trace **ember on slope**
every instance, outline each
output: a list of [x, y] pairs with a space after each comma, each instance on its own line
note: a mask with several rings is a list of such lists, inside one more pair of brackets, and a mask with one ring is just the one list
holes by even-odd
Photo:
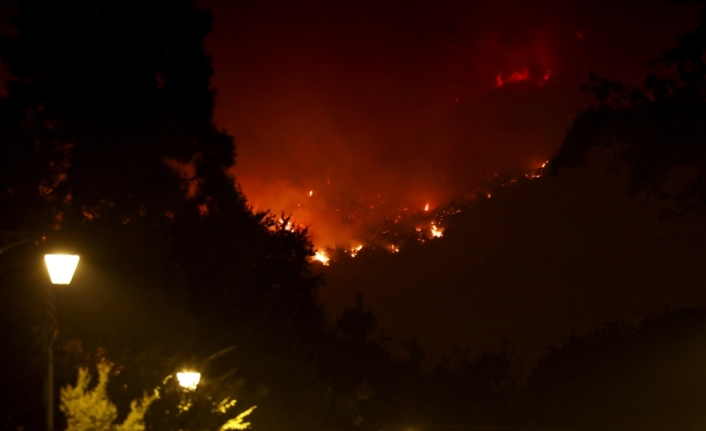
[[[309, 212], [306, 204], [299, 204], [300, 212], [294, 211], [291, 215], [291, 220], [280, 219], [287, 230], [295, 226], [307, 226], [313, 234], [316, 251], [312, 259], [326, 265], [343, 257], [349, 256], [353, 258], [364, 248], [379, 248], [395, 254], [411, 244], [422, 244], [428, 241], [443, 237], [449, 217], [472, 208], [479, 199], [490, 199], [496, 189], [514, 184], [520, 179], [539, 179], [548, 162], [544, 162], [536, 170], [517, 176], [504, 176], [496, 175], [483, 186], [456, 201], [432, 208], [429, 203], [416, 207], [408, 207], [397, 209], [387, 204], [381, 195], [369, 196], [361, 196], [354, 200], [343, 200], [340, 194], [333, 192], [316, 194], [325, 205], [315, 207], [337, 215], [337, 219], [328, 219], [326, 223], [322, 223], [323, 230], [317, 229], [317, 223], [306, 223], [305, 216], [316, 216], [317, 212]], [[348, 236], [325, 237], [327, 228], [345, 232]], [[313, 197], [313, 190], [306, 196]]]

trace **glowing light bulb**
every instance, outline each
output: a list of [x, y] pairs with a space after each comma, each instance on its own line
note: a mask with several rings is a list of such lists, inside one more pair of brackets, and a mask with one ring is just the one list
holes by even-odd
[[79, 255], [51, 254], [47, 254], [45, 257], [45, 261], [50, 277], [52, 284], [69, 284], [71, 281], [79, 261]]
[[186, 390], [195, 390], [198, 385], [200, 381], [201, 374], [197, 372], [187, 371], [177, 373], [177, 379], [181, 387]]

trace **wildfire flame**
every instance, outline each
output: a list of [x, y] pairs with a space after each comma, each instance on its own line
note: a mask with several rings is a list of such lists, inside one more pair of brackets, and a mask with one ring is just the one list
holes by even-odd
[[360, 245], [350, 250], [350, 256], [355, 258], [358, 253], [363, 247], [364, 246]]
[[546, 161], [532, 173], [525, 174], [525, 177], [531, 179], [536, 179], [542, 177], [543, 171], [543, 170], [547, 165], [550, 161]]
[[[452, 216], [467, 208], [471, 208], [477, 203], [486, 198], [491, 198], [491, 192], [512, 184], [524, 178], [531, 180], [541, 177], [549, 161], [537, 163], [533, 171], [526, 172], [522, 176], [503, 177], [496, 173], [491, 182], [465, 197], [463, 201], [431, 208], [430, 201], [419, 207], [385, 208], [385, 200], [380, 194], [360, 197], [362, 204], [356, 207], [345, 207], [346, 203], [338, 205], [334, 210], [341, 221], [341, 235], [323, 240], [317, 240], [315, 236], [312, 241], [317, 250], [310, 258], [311, 262], [317, 261], [326, 266], [343, 258], [355, 258], [363, 248], [382, 249], [390, 253], [398, 253], [411, 242], [424, 243], [444, 236], [445, 230], [453, 221]], [[300, 222], [283, 217], [278, 217], [272, 229], [280, 229], [292, 231], [300, 228]], [[323, 189], [316, 200], [311, 200], [317, 204], [330, 204], [331, 197]], [[370, 211], [384, 211], [383, 218], [372, 222], [365, 219], [366, 214]], [[295, 196], [309, 195], [313, 197], [313, 190], [295, 190]], [[303, 212], [295, 216], [300, 218], [310, 213]], [[302, 203], [301, 210], [309, 210]]]
[[284, 229], [288, 231], [292, 231], [294, 228], [294, 224], [281, 218], [278, 221], [281, 226], [283, 226]]
[[438, 238], [443, 236], [443, 231], [438, 228], [435, 224], [432, 224], [431, 227], [431, 231], [432, 237]]
[[516, 71], [512, 73], [507, 77], [507, 81], [510, 82], [516, 82], [528, 80], [530, 79], [530, 73], [528, 69], [527, 68], [523, 68], [522, 70]]
[[541, 75], [541, 79], [531, 76], [533, 75], [527, 67], [523, 67], [522, 69], [516, 70], [504, 76], [502, 72], [497, 74], [495, 80], [495, 88], [500, 88], [506, 83], [514, 82], [529, 81], [533, 81], [541, 86], [548, 81], [551, 75], [550, 69], [547, 69], [543, 75]]
[[314, 256], [313, 259], [322, 263], [323, 265], [327, 266], [329, 263], [330, 258], [323, 252], [317, 251]]

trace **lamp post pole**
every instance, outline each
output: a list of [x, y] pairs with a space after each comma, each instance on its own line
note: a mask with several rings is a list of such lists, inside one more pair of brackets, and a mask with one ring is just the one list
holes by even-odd
[[[50, 284], [46, 284], [46, 293], [44, 296], [46, 303], [47, 332], [45, 345], [46, 351], [46, 373], [45, 390], [46, 412], [46, 431], [53, 431], [54, 427], [54, 346], [58, 333], [58, 326], [55, 299]], [[79, 261], [79, 256], [75, 255], [53, 254], [47, 254], [44, 258], [50, 278], [52, 284], [58, 284], [69, 285]]]
[[46, 431], [54, 431], [54, 346], [58, 333], [58, 326], [56, 314], [56, 307], [53, 293], [49, 285], [46, 285], [46, 292], [45, 299], [47, 303], [47, 311], [46, 315], [47, 321], [47, 328], [44, 345], [46, 365], [46, 372], [44, 386], [45, 395], [44, 393], [46, 412]]
[[[54, 431], [54, 346], [58, 333], [58, 326], [55, 299], [50, 284], [45, 283], [43, 299], [45, 303], [46, 332], [43, 339], [44, 354], [46, 365], [46, 372], [44, 384], [44, 398], [46, 410], [46, 431]], [[73, 255], [46, 254], [44, 259], [52, 284], [69, 284], [72, 278], [79, 260], [79, 256]], [[5, 239], [0, 247], [0, 254], [16, 248], [31, 241], [30, 237], [27, 232], [10, 231], [0, 232], [0, 238]], [[15, 238], [11, 243], [7, 240]]]

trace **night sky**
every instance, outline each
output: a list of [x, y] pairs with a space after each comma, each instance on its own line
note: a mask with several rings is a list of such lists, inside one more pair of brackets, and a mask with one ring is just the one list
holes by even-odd
[[[498, 173], [531, 172], [553, 156], [575, 114], [593, 101], [581, 88], [590, 73], [640, 85], [651, 60], [674, 45], [677, 37], [698, 24], [698, 5], [668, 4], [661, 1], [438, 1], [434, 2], [296, 1], [202, 1], [216, 16], [206, 47], [213, 55], [217, 123], [236, 137], [238, 160], [235, 174], [252, 206], [292, 215], [297, 222], [309, 226], [317, 248], [354, 246], [366, 238], [360, 227], [405, 209], [433, 208], [464, 197]], [[660, 208], [626, 196], [621, 174], [607, 174], [600, 163], [592, 170], [569, 173], [505, 191], [462, 217], [463, 221], [423, 247], [394, 254], [365, 249], [357, 258], [318, 268], [328, 279], [321, 296], [331, 316], [352, 305], [355, 294], [362, 291], [366, 306], [377, 312], [383, 331], [398, 338], [416, 336], [433, 355], [457, 346], [470, 346], [473, 352], [496, 347], [500, 339], [509, 340], [531, 357], [574, 331], [585, 332], [608, 320], [636, 320], [669, 307], [704, 304], [706, 296], [700, 286], [706, 272], [698, 267], [706, 233], [694, 220], [660, 221]]]

